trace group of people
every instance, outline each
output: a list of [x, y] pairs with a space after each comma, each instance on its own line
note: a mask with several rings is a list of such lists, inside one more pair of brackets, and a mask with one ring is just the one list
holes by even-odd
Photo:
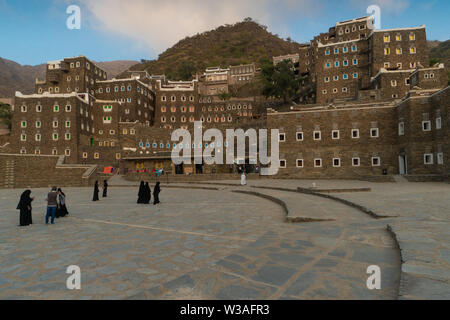
[[[138, 198], [137, 203], [140, 204], [150, 204], [151, 200], [151, 189], [148, 182], [144, 184], [144, 181], [141, 181], [138, 194]], [[156, 205], [160, 203], [159, 199], [159, 195], [161, 191], [160, 186], [160, 182], [157, 182], [153, 191], [154, 205]]]
[[[51, 191], [48, 194], [46, 199], [47, 203], [47, 210], [45, 220], [47, 225], [50, 219], [51, 224], [54, 224], [55, 218], [59, 218], [67, 216], [69, 213], [67, 209], [66, 202], [66, 196], [61, 188], [53, 187]], [[31, 197], [32, 190], [27, 190], [22, 193], [19, 202], [17, 206], [17, 210], [20, 210], [19, 227], [28, 226], [33, 224], [32, 217], [32, 202], [34, 201], [34, 197]]]
[[[99, 201], [99, 185], [98, 181], [96, 181], [94, 186], [94, 190], [93, 201]], [[104, 180], [103, 185], [103, 192], [102, 197], [105, 198], [107, 197], [108, 184], [106, 180]]]

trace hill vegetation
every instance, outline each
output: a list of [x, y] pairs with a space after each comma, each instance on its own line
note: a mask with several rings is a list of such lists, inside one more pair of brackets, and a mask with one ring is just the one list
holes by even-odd
[[131, 70], [140, 71], [146, 70], [151, 74], [166, 74], [170, 79], [177, 80], [190, 80], [192, 73], [203, 71], [206, 67], [227, 67], [231, 65], [237, 65], [250, 63], [254, 62], [258, 64], [263, 59], [272, 59], [273, 56], [283, 55], [299, 51], [300, 44], [289, 40], [281, 39], [278, 35], [270, 33], [266, 27], [253, 21], [250, 17], [241, 22], [231, 25], [227, 25], [221, 26], [214, 30], [183, 39], [173, 46], [161, 54], [157, 60], [148, 61], [144, 60], [139, 64], [132, 67]]

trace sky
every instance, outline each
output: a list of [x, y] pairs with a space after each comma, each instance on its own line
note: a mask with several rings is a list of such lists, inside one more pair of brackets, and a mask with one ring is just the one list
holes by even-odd
[[[18, 62], [24, 65], [35, 65], [62, 58], [83, 55], [96, 61], [156, 59], [158, 55], [184, 38], [213, 29], [221, 25], [236, 23], [248, 17], [268, 27], [269, 31], [284, 38], [290, 37], [294, 41], [305, 43], [321, 32], [326, 32], [338, 21], [343, 21], [368, 15], [367, 8], [371, 5], [379, 5], [381, 12], [381, 29], [426, 25], [428, 39], [444, 41], [450, 39], [450, 1], [446, 0], [228, 0], [31, 0], [0, 0], [0, 57]], [[67, 20], [72, 16], [72, 12], [67, 13], [67, 8], [73, 4], [80, 8], [80, 29], [68, 29]]]

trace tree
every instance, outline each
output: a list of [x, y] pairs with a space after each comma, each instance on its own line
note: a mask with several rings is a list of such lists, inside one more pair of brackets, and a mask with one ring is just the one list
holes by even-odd
[[1, 104], [0, 102], [0, 122], [8, 126], [8, 127], [11, 131], [11, 122], [13, 114], [11, 109], [10, 105], [6, 104]]
[[190, 61], [183, 61], [180, 65], [177, 70], [177, 75], [179, 79], [184, 81], [188, 81], [192, 79], [192, 76], [197, 70], [194, 64]]
[[228, 93], [224, 91], [222, 92], [218, 95], [218, 96], [220, 100], [225, 101], [230, 99], [231, 95]]
[[286, 60], [274, 66], [272, 62], [268, 60], [262, 61], [262, 63], [263, 93], [262, 94], [267, 98], [271, 97], [273, 98], [282, 99], [285, 104], [290, 99], [294, 98], [300, 88], [300, 79], [296, 76], [292, 62]]

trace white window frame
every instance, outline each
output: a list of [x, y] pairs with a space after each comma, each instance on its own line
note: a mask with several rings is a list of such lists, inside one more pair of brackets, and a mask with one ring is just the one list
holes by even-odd
[[[352, 139], [359, 139], [360, 137], [360, 133], [359, 129], [352, 129], [351, 131], [351, 135]], [[357, 136], [356, 137], [352, 134], [355, 132], [357, 132]]]
[[[427, 120], [429, 121], [422, 121], [422, 131], [426, 132], [430, 132], [432, 130], [431, 121]], [[428, 124], [428, 129], [425, 128], [425, 124]]]
[[[339, 140], [340, 138], [340, 130], [332, 130], [331, 136], [332, 138], [332, 140]], [[334, 133], [337, 133], [337, 137], [334, 137]]]
[[[361, 163], [361, 161], [359, 157], [353, 157], [352, 160], [352, 166], [355, 167], [360, 167]], [[355, 165], [355, 161], [356, 159], [358, 163], [356, 164]]]
[[[317, 168], [322, 168], [323, 163], [321, 158], [315, 158], [314, 161], [314, 167]], [[320, 161], [320, 165], [318, 166], [316, 165], [316, 161]]]
[[437, 117], [436, 120], [436, 130], [438, 130], [442, 129], [442, 119], [441, 117]]
[[[373, 138], [379, 138], [379, 128], [371, 128], [370, 131], [370, 137]], [[376, 134], [375, 135], [373, 134], [375, 130]]]
[[[434, 156], [431, 152], [430, 154], [424, 154], [424, 164], [427, 165], [433, 165], [434, 163]], [[430, 157], [431, 161], [427, 161], [427, 157]]]
[[[296, 132], [296, 141], [304, 141], [304, 136], [303, 132]], [[301, 134], [301, 139], [298, 138], [298, 135]]]
[[[296, 167], [299, 168], [304, 168], [304, 159], [296, 159]], [[298, 165], [299, 163], [300, 160], [302, 163], [302, 165], [300, 166]]]
[[[315, 141], [319, 141], [323, 140], [321, 138], [321, 131], [314, 131], [313, 134], [313, 140]], [[316, 138], [316, 133], [320, 134], [319, 135], [319, 138]]]
[[[341, 167], [341, 159], [339, 158], [333, 158], [332, 162], [333, 166], [333, 167], [337, 168]], [[338, 160], [339, 164], [337, 165], [335, 165], [335, 160]]]
[[[279, 133], [279, 142], [286, 142], [286, 133]], [[283, 140], [280, 138], [283, 137]]]
[[[372, 157], [371, 160], [372, 167], [380, 167], [381, 165], [381, 158], [379, 157]], [[374, 164], [374, 160], [377, 159], [378, 159], [378, 164]]]
[[444, 154], [442, 152], [438, 152], [440, 153], [437, 153], [437, 164], [439, 165], [443, 165], [444, 163]]
[[[284, 159], [280, 159], [280, 168], [283, 169], [287, 168], [287, 161]], [[283, 164], [281, 164], [284, 160], [284, 166], [281, 165]]]
[[404, 136], [405, 132], [405, 126], [404, 122], [399, 122], [398, 127], [398, 135], [400, 136]]

